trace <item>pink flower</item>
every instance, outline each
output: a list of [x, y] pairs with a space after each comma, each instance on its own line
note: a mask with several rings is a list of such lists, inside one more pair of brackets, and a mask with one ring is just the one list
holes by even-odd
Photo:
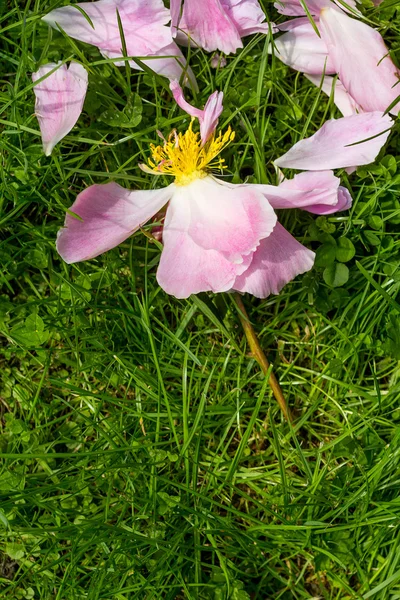
[[88, 76], [84, 67], [72, 61], [69, 68], [65, 65], [50, 63], [40, 67], [38, 71], [31, 76], [34, 83], [46, 76], [47, 77], [35, 85], [34, 90], [36, 98], [35, 111], [39, 122], [43, 144], [43, 149], [47, 157], [50, 155], [55, 145], [69, 133], [76, 123], [81, 113], [88, 85]]
[[[400, 95], [399, 72], [390, 57], [382, 37], [378, 32], [368, 25], [350, 16], [336, 5], [329, 0], [311, 0], [307, 3], [320, 34], [320, 38], [306, 17], [301, 16], [291, 21], [279, 25], [278, 28], [286, 32], [275, 41], [276, 55], [288, 66], [310, 75], [338, 74], [344, 90], [359, 109], [366, 112], [380, 111], [384, 112]], [[284, 15], [305, 15], [299, 0], [282, 0], [280, 10]], [[391, 113], [398, 114], [400, 107], [400, 102], [391, 109]]]
[[232, 53], [243, 46], [241, 38], [258, 32], [269, 33], [269, 24], [265, 22], [265, 16], [257, 0], [200, 0], [171, 0], [171, 9], [172, 31], [178, 42], [186, 45], [191, 42], [207, 51], [219, 50], [227, 54]]
[[[385, 135], [347, 149], [348, 144], [388, 126], [391, 118], [374, 115], [356, 115], [350, 127], [347, 119], [340, 119], [293, 148], [294, 158], [288, 153], [276, 162], [281, 166], [291, 166], [293, 160], [301, 163], [302, 143], [305, 157], [301, 167], [314, 169], [283, 181], [279, 186], [247, 184], [234, 185], [217, 178], [213, 172], [226, 168], [219, 154], [235, 139], [230, 127], [224, 134], [215, 132], [222, 104], [222, 95], [212, 95], [202, 112], [187, 104], [178, 85], [174, 83], [172, 87], [181, 107], [207, 125], [203, 140], [193, 129], [193, 121], [184, 134], [173, 132], [161, 146], [151, 145], [151, 158], [143, 169], [153, 174], [174, 177], [174, 182], [162, 189], [129, 191], [114, 183], [91, 186], [79, 194], [70, 210], [81, 218], [67, 214], [64, 227], [58, 234], [57, 249], [67, 263], [91, 259], [123, 242], [166, 206], [163, 234], [164, 245], [157, 273], [158, 284], [168, 293], [181, 298], [204, 291], [222, 292], [234, 289], [260, 297], [279, 292], [284, 285], [296, 276], [313, 268], [314, 254], [296, 240], [277, 221], [275, 209], [299, 208], [318, 214], [327, 214], [348, 208], [351, 203], [350, 195], [330, 169], [338, 166], [340, 151], [346, 164], [348, 153], [357, 164], [368, 161], [386, 139]], [[324, 149], [330, 144], [332, 152], [331, 163]]]
[[[161, 0], [99, 0], [95, 2], [85, 2], [59, 8], [52, 11], [43, 18], [47, 23], [56, 29], [59, 27], [70, 36], [83, 42], [96, 46], [105, 57], [112, 59], [122, 57], [122, 44], [117, 15], [118, 10], [123, 29], [128, 56], [141, 58], [148, 57], [142, 61], [154, 71], [171, 79], [179, 79], [185, 66], [185, 60], [182, 53], [173, 41], [170, 29], [167, 25], [170, 20], [170, 14]], [[135, 61], [130, 61], [131, 68], [140, 69]], [[115, 62], [116, 66], [123, 66], [124, 60]], [[193, 75], [189, 69], [188, 76], [194, 80]], [[87, 17], [80, 11], [77, 7], [83, 10]]]

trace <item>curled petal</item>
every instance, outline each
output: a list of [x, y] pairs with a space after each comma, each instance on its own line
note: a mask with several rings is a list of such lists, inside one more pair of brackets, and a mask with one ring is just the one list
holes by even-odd
[[277, 223], [272, 234], [262, 241], [254, 254], [251, 264], [247, 270], [237, 278], [233, 285], [233, 289], [242, 292], [247, 292], [259, 298], [265, 298], [271, 294], [278, 294], [283, 287], [296, 276], [310, 270], [313, 266], [315, 254], [300, 243], [281, 225]]
[[110, 183], [103, 185], [94, 185], [81, 192], [70, 209], [74, 213], [80, 217], [79, 219], [69, 214], [66, 215], [64, 228], [59, 231], [57, 242], [57, 249], [62, 258], [69, 264], [93, 258], [117, 246], [143, 225], [163, 207], [169, 200], [173, 192], [174, 184], [158, 190], [132, 191], [127, 190], [115, 183]]
[[285, 64], [297, 70], [305, 73], [321, 75], [323, 73], [334, 73], [335, 71], [325, 43], [316, 33], [311, 24], [307, 18], [299, 18], [284, 24], [279, 25], [279, 29], [287, 31], [283, 35], [274, 40], [276, 56]]
[[323, 215], [330, 214], [342, 211], [347, 210], [351, 207], [352, 203], [352, 198], [348, 190], [344, 186], [339, 186], [337, 193], [337, 202], [335, 206], [331, 206], [324, 204], [316, 204], [304, 207], [304, 210], [314, 214]]
[[344, 116], [349, 116], [358, 113], [363, 112], [361, 108], [348, 92], [340, 81], [328, 76], [325, 76], [321, 87], [321, 81], [321, 77], [314, 75], [306, 75], [307, 78], [318, 87], [320, 87], [324, 93], [331, 97], [332, 89], [334, 102], [337, 107]]
[[[35, 86], [34, 91], [36, 98], [35, 111], [39, 122], [45, 155], [49, 156], [55, 145], [69, 133], [76, 123], [82, 111], [88, 84], [88, 76], [85, 68], [77, 63], [71, 63], [69, 69], [65, 64], [60, 66], [57, 70]], [[50, 63], [41, 67], [31, 78], [35, 82], [56, 68], [58, 64]]]
[[[361, 107], [365, 111], [385, 111], [394, 100], [400, 95], [399, 72], [388, 54], [388, 50], [380, 33], [364, 23], [350, 17], [342, 11], [334, 8], [326, 8], [321, 11], [320, 20], [320, 32], [328, 48], [335, 70], [339, 75], [341, 81], [348, 92]], [[400, 108], [400, 102], [390, 112], [397, 114]]]
[[236, 27], [224, 9], [220, 0], [185, 0], [183, 7], [182, 15], [179, 25], [179, 29], [185, 33], [189, 41], [191, 40], [198, 46], [209, 52], [219, 50], [227, 54], [235, 52], [239, 48], [243, 47], [240, 36]]
[[[258, 0], [221, 0], [222, 5], [230, 19], [234, 24], [240, 36], [243, 37], [257, 33], [268, 33], [271, 25], [265, 21], [266, 17], [260, 5]], [[272, 32], [274, 32], [275, 28], [274, 24], [271, 23]]]
[[223, 92], [215, 92], [209, 97], [203, 110], [198, 109], [189, 104], [184, 97], [182, 89], [177, 81], [172, 81], [170, 87], [175, 100], [180, 107], [191, 116], [199, 119], [201, 138], [203, 146], [215, 131], [218, 121], [223, 109]]
[[175, 37], [177, 33], [177, 29], [179, 25], [181, 14], [182, 4], [182, 0], [170, 0], [171, 27], [173, 37]]
[[364, 165], [373, 162], [388, 138], [393, 122], [389, 115], [384, 115], [380, 112], [370, 112], [328, 121], [312, 136], [297, 143], [284, 155], [275, 161], [275, 166], [298, 169], [311, 170], [315, 171]]

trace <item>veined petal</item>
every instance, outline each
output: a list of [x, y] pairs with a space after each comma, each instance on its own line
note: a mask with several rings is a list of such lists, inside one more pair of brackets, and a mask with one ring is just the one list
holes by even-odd
[[178, 28], [184, 31], [190, 40], [200, 47], [209, 52], [219, 50], [227, 54], [235, 51], [243, 46], [241, 40], [240, 36], [234, 24], [227, 14], [219, 0], [185, 0], [181, 19]]
[[[157, 54], [159, 50], [172, 43], [170, 28], [166, 26], [170, 19], [169, 11], [165, 7], [162, 0], [99, 0], [95, 2], [85, 2], [56, 9], [42, 18], [54, 28], [58, 25], [71, 37], [96, 46], [101, 50], [117, 53], [118, 57], [122, 55], [122, 45], [117, 16], [117, 9], [120, 16], [125, 38], [128, 56], [145, 56]], [[92, 21], [93, 27], [76, 7], [80, 7]]]
[[163, 241], [164, 245], [157, 274], [158, 283], [167, 293], [179, 298], [185, 298], [204, 291], [222, 292], [231, 289], [236, 277], [248, 267], [252, 259], [252, 254], [246, 255], [241, 265], [230, 261], [223, 253], [213, 249], [206, 249], [198, 244], [188, 232], [191, 222], [191, 212], [190, 205], [184, 194], [178, 193], [173, 196], [168, 207], [163, 232]]
[[315, 254], [300, 243], [278, 222], [271, 235], [263, 240], [255, 252], [250, 266], [243, 274], [238, 277], [233, 285], [233, 289], [242, 292], [247, 292], [259, 298], [265, 298], [271, 294], [278, 294], [283, 287], [296, 276], [310, 270], [313, 266]]
[[298, 169], [311, 170], [315, 171], [364, 165], [373, 162], [388, 138], [393, 122], [389, 115], [384, 116], [382, 112], [370, 112], [328, 121], [312, 136], [297, 143], [284, 155], [275, 161], [275, 166]]
[[179, 25], [181, 14], [182, 4], [182, 0], [170, 0], [170, 6], [171, 24], [171, 28], [173, 37], [175, 37], [177, 33], [177, 29]]
[[[279, 13], [289, 16], [303, 16], [307, 14], [301, 4], [300, 0], [278, 0], [274, 5]], [[332, 6], [332, 0], [304, 0], [311, 15], [318, 16], [323, 8], [330, 7]], [[346, 4], [351, 8], [356, 9], [356, 0], [346, 0]], [[336, 3], [341, 6], [340, 2]]]
[[308, 79], [318, 87], [322, 86], [321, 90], [330, 97], [333, 89], [334, 95], [334, 102], [337, 107], [344, 116], [349, 116], [363, 111], [356, 101], [351, 96], [341, 82], [337, 78], [336, 82], [333, 77], [325, 76], [321, 86], [321, 77], [314, 75], [306, 75], [307, 80]]
[[208, 99], [203, 110], [198, 109], [189, 104], [184, 97], [182, 89], [177, 81], [172, 81], [170, 87], [175, 100], [180, 107], [191, 116], [197, 118], [200, 124], [200, 132], [203, 146], [214, 132], [218, 123], [219, 117], [223, 109], [223, 92], [214, 92]]
[[57, 249], [62, 258], [69, 264], [93, 258], [117, 246], [143, 225], [167, 203], [173, 194], [174, 184], [162, 189], [129, 191], [113, 182], [103, 185], [93, 185], [80, 193], [70, 210], [79, 216], [82, 220], [67, 214], [64, 227], [59, 232], [57, 242]]
[[277, 57], [285, 64], [299, 71], [310, 74], [335, 73], [334, 67], [329, 55], [325, 42], [318, 36], [307, 18], [299, 18], [279, 25], [279, 30], [284, 30], [287, 32], [274, 40], [275, 52]]
[[268, 236], [274, 228], [277, 218], [270, 204], [255, 186], [237, 185], [230, 186], [220, 185], [219, 181], [211, 177], [197, 179], [188, 186], [177, 188], [174, 198], [183, 198], [190, 209], [190, 220], [187, 231], [193, 241], [201, 247], [208, 250], [216, 250], [223, 253], [231, 261], [239, 264], [243, 261], [243, 257], [253, 251], [258, 245], [261, 239]]
[[[84, 67], [77, 63], [71, 62], [69, 69], [64, 63], [56, 71], [34, 87], [34, 92], [36, 97], [35, 112], [39, 122], [45, 155], [49, 156], [55, 145], [69, 133], [76, 123], [82, 111], [88, 85], [88, 76]], [[34, 83], [55, 68], [58, 64], [50, 63], [39, 68], [37, 72], [31, 76]]]
[[[230, 19], [234, 24], [240, 36], [243, 37], [257, 33], [268, 33], [269, 29], [269, 23], [265, 22], [266, 17], [260, 5], [258, 0], [221, 0], [222, 5]], [[271, 23], [272, 33], [276, 29], [274, 24]]]
[[[361, 107], [365, 111], [385, 111], [392, 102], [400, 95], [399, 72], [388, 54], [388, 50], [380, 33], [364, 23], [350, 17], [342, 11], [334, 8], [325, 8], [321, 11], [320, 20], [320, 28], [321, 34], [328, 48], [334, 67], [347, 91]], [[396, 115], [400, 109], [400, 102], [390, 111]]]

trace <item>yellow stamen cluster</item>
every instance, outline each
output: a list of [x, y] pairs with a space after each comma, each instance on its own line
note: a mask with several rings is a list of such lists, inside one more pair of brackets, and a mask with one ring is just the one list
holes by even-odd
[[210, 170], [217, 169], [222, 170], [226, 168], [225, 161], [219, 155], [228, 144], [233, 141], [235, 134], [229, 126], [225, 134], [220, 132], [217, 137], [213, 135], [203, 147], [199, 134], [192, 131], [192, 122], [185, 134], [172, 132], [163, 146], [150, 145], [152, 157], [148, 162], [152, 173], [169, 175], [174, 176], [176, 185], [187, 185], [195, 179], [205, 177]]

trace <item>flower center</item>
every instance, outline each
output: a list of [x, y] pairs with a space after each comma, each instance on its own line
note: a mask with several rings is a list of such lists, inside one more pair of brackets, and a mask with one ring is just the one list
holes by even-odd
[[219, 133], [218, 136], [213, 135], [206, 144], [202, 145], [199, 133], [192, 132], [192, 122], [185, 134], [172, 132], [162, 146], [150, 145], [152, 157], [148, 161], [152, 173], [169, 175], [174, 176], [176, 185], [187, 185], [197, 178], [205, 177], [210, 170], [217, 169], [222, 170], [226, 168], [225, 161], [219, 155], [228, 144], [233, 141], [235, 134], [229, 126], [225, 133]]

